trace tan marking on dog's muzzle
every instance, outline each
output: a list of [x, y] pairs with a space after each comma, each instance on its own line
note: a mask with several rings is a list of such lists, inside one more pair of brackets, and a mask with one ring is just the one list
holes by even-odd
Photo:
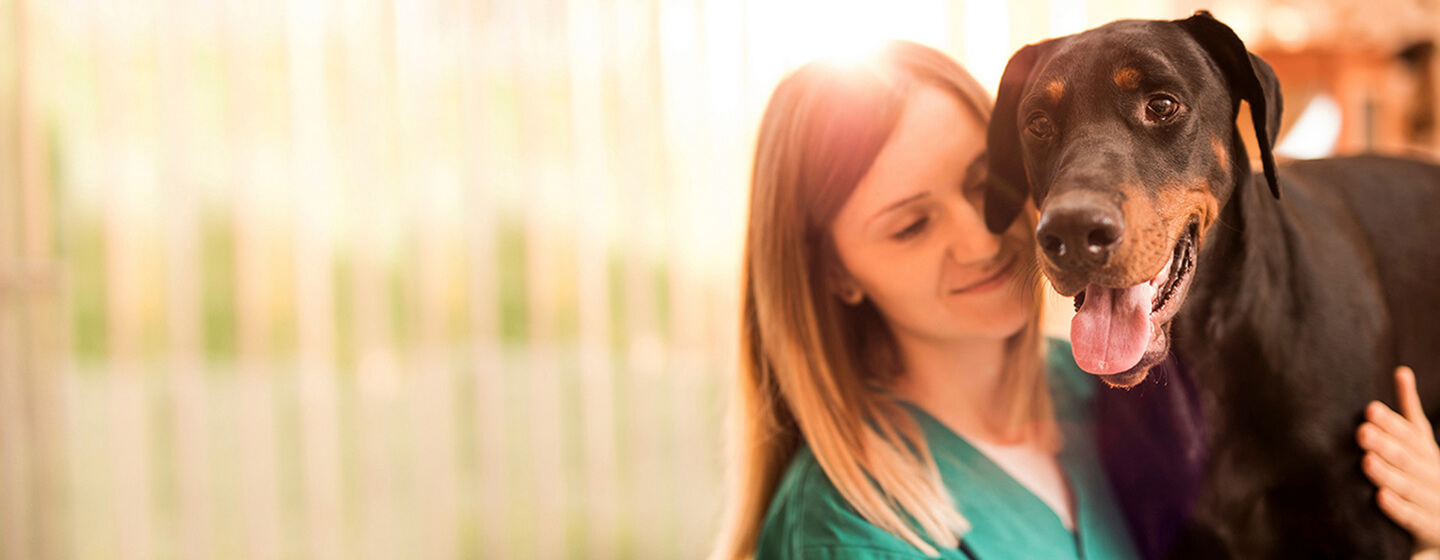
[[1228, 151], [1223, 141], [1217, 136], [1212, 135], [1210, 138], [1212, 148], [1217, 164], [1223, 169], [1228, 168], [1229, 164], [1229, 156]]
[[[1218, 217], [1219, 202], [1208, 179], [1197, 178], [1188, 183], [1182, 183], [1164, 187], [1161, 194], [1156, 200], [1156, 212], [1165, 217], [1165, 227], [1171, 240], [1178, 239], [1192, 218], [1196, 221], [1201, 239]], [[1224, 147], [1219, 145], [1220, 155], [1224, 155]]]
[[1105, 276], [1120, 280], [1122, 285], [1130, 285], [1151, 279], [1170, 261], [1174, 248], [1193, 218], [1202, 237], [1217, 217], [1219, 205], [1207, 179], [1196, 179], [1191, 182], [1172, 184], [1159, 187], [1157, 196], [1152, 199], [1135, 188], [1127, 188], [1126, 202], [1122, 206], [1125, 223], [1125, 240], [1115, 251], [1112, 261], [1113, 270]]

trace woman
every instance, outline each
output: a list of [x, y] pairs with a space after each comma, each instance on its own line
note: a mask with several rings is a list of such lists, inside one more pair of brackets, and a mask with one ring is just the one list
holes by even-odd
[[[716, 556], [776, 558], [936, 557], [947, 558], [1130, 558], [1136, 554], [1099, 468], [1085, 405], [1097, 389], [1090, 377], [1075, 367], [1067, 345], [1043, 340], [1038, 330], [1042, 286], [1033, 261], [1033, 208], [1000, 237], [986, 231], [981, 206], [984, 131], [991, 107], [985, 91], [959, 66], [932, 48], [894, 41], [867, 64], [845, 67], [816, 62], [797, 70], [776, 88], [762, 122], [755, 165], [746, 255], [741, 374], [731, 451], [737, 466], [731, 513]], [[1440, 499], [1424, 488], [1424, 476], [1440, 476], [1440, 450], [1422, 438], [1423, 417], [1407, 407], [1408, 418], [1377, 408], [1358, 436], [1375, 454], [1365, 465], [1395, 503], [1408, 507], [1409, 517], [1389, 512], [1423, 541], [1426, 518], [1440, 518]]]

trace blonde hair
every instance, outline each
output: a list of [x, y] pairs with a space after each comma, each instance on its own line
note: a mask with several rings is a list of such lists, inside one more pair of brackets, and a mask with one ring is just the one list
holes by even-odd
[[[967, 72], [939, 51], [914, 43], [897, 41], [888, 43], [871, 61], [853, 66], [814, 61], [789, 74], [775, 89], [762, 120], [753, 169], [750, 213], [744, 257], [740, 376], [730, 413], [729, 511], [713, 558], [751, 558], [777, 483], [803, 441], [808, 443], [822, 469], [843, 497], [867, 521], [908, 542], [929, 556], [939, 555], [934, 545], [953, 548], [969, 526], [941, 481], [937, 467], [919, 427], [894, 398], [877, 389], [902, 371], [897, 347], [879, 311], [867, 300], [856, 306], [843, 305], [830, 284], [839, 261], [829, 230], [833, 218], [875, 159], [894, 128], [910, 91], [921, 85], [942, 88], [988, 123], [992, 107], [987, 93]], [[1024, 328], [1006, 342], [1004, 429], [1051, 425], [1051, 405], [1044, 377], [1039, 322], [1042, 283], [1032, 271], [1024, 293], [1031, 314]], [[1009, 236], [1027, 244], [1018, 252], [1033, 272], [1033, 212], [1025, 212]]]

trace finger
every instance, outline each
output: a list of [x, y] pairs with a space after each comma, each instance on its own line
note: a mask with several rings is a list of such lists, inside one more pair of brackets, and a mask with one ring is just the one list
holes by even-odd
[[1436, 519], [1427, 514], [1425, 510], [1411, 502], [1406, 500], [1393, 491], [1381, 489], [1376, 496], [1377, 503], [1384, 513], [1413, 536], [1416, 541], [1417, 549], [1424, 549], [1440, 546], [1440, 532], [1435, 527], [1440, 524], [1440, 519]]
[[1425, 415], [1422, 403], [1418, 395], [1414, 373], [1409, 367], [1402, 366], [1396, 370], [1395, 377], [1401, 412], [1410, 421], [1428, 431], [1430, 427], [1429, 422]]
[[1374, 484], [1381, 489], [1388, 489], [1395, 492], [1401, 496], [1412, 496], [1414, 483], [1401, 471], [1397, 469], [1374, 453], [1367, 453], [1362, 460], [1362, 469]]
[[1407, 418], [1397, 413], [1381, 402], [1375, 401], [1366, 408], [1366, 419], [1382, 430], [1403, 441], [1408, 441], [1416, 437], [1418, 428]]
[[1367, 451], [1373, 452], [1393, 467], [1403, 472], [1411, 472], [1414, 464], [1414, 458], [1405, 446], [1398, 439], [1371, 423], [1365, 423], [1358, 429], [1357, 440], [1361, 447]]
[[1413, 535], [1428, 530], [1425, 524], [1425, 517], [1422, 511], [1414, 504], [1403, 499], [1396, 493], [1387, 489], [1382, 489], [1377, 492], [1376, 500], [1379, 506], [1386, 515]]
[[[1379, 489], [1389, 492], [1402, 499], [1427, 519], [1440, 514], [1440, 496], [1430, 489], [1426, 488], [1424, 483], [1408, 474], [1400, 471], [1373, 454], [1367, 454], [1362, 461], [1362, 468], [1368, 477]], [[1440, 518], [1435, 519], [1440, 523]]]

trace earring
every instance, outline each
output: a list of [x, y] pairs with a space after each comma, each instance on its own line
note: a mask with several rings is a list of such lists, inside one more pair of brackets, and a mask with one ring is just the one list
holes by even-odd
[[842, 300], [849, 305], [857, 305], [863, 301], [864, 295], [860, 289], [853, 287], [851, 287], [844, 290], [841, 295]]

